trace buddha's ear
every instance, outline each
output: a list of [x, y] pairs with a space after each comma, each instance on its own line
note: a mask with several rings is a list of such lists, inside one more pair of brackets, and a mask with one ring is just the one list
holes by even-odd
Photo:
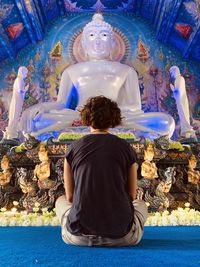
[[81, 53], [83, 56], [85, 61], [89, 60], [88, 59], [87, 47], [86, 47], [84, 38], [82, 34], [81, 35], [81, 40], [80, 45], [81, 49]]
[[115, 50], [117, 47], [117, 41], [115, 35], [113, 35], [113, 37], [111, 41], [111, 49], [109, 57], [111, 61], [112, 59], [113, 61], [113, 58], [115, 54]]

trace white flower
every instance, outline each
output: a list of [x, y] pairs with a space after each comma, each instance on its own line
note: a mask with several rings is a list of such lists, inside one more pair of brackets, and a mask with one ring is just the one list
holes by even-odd
[[56, 216], [54, 217], [50, 220], [50, 225], [52, 226], [56, 226], [60, 225], [60, 223], [57, 217]]
[[36, 207], [32, 209], [34, 210], [33, 211], [36, 213], [40, 210], [38, 209], [40, 208]]
[[34, 206], [38, 208], [40, 205], [40, 203], [39, 202], [35, 202]]
[[21, 225], [24, 226], [30, 226], [31, 224], [30, 218], [29, 220], [28, 218], [24, 220]]
[[7, 209], [4, 207], [0, 209], [1, 212], [5, 212]]
[[5, 217], [6, 218], [2, 217], [0, 219], [0, 226], [8, 226], [9, 224], [9, 222], [7, 218]]
[[17, 220], [14, 218], [10, 218], [9, 221], [9, 226], [17, 226], [18, 224]]
[[19, 204], [19, 202], [17, 201], [13, 201], [13, 205], [16, 206], [20, 205]]
[[48, 212], [48, 209], [46, 208], [42, 208], [42, 212], [44, 213]]
[[43, 225], [43, 220], [41, 216], [39, 217], [38, 217], [32, 221], [31, 225], [34, 226], [43, 226], [44, 224]]
[[190, 203], [188, 202], [187, 202], [183, 205], [187, 208], [191, 207], [190, 206]]

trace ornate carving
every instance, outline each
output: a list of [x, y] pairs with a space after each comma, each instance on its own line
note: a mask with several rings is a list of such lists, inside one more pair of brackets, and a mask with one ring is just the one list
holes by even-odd
[[[13, 208], [12, 202], [15, 200], [19, 201], [21, 209], [33, 210], [36, 201], [40, 204], [40, 208], [48, 208], [49, 210], [53, 208], [56, 200], [60, 195], [64, 194], [63, 179], [63, 168], [64, 156], [69, 146], [72, 141], [57, 141], [53, 139], [49, 139], [46, 146], [40, 146], [39, 140], [29, 139], [26, 147], [26, 151], [17, 154], [14, 147], [9, 151], [8, 149], [4, 150], [9, 158], [9, 167], [7, 171], [8, 176], [3, 178], [10, 178], [10, 183], [0, 187], [0, 207]], [[188, 183], [188, 161], [191, 155], [191, 151], [185, 147], [185, 151], [171, 150], [164, 150], [157, 147], [154, 146], [154, 159], [156, 168], [158, 168], [158, 178], [150, 180], [143, 178], [138, 181], [138, 186], [144, 190], [145, 200], [150, 203], [150, 208], [156, 210], [170, 209], [174, 209], [180, 206], [184, 206], [184, 203], [189, 201], [192, 208], [200, 209], [200, 202], [197, 184]], [[141, 164], [144, 160], [144, 152], [147, 148], [146, 140], [142, 138], [138, 141], [128, 140], [132, 147], [136, 150], [139, 161], [139, 173], [141, 170]], [[197, 160], [197, 165], [195, 171], [199, 171], [197, 154], [199, 150], [194, 152], [195, 148], [192, 148]], [[2, 168], [1, 174], [6, 170]], [[30, 156], [27, 156], [27, 150]], [[176, 175], [175, 173], [174, 168], [176, 168]], [[42, 160], [41, 155], [44, 156]], [[9, 175], [12, 173], [11, 178]]]

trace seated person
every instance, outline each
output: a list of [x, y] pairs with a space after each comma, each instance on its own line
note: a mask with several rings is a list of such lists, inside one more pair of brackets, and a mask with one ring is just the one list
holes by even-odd
[[[49, 131], [57, 131], [62, 130], [67, 127], [72, 126], [73, 121], [80, 117], [78, 110], [84, 105], [89, 97], [103, 95], [117, 102], [122, 112], [123, 121], [122, 125], [126, 127], [141, 131], [150, 132], [160, 135], [169, 135], [170, 138], [174, 132], [175, 124], [173, 119], [170, 115], [159, 112], [144, 113], [141, 108], [141, 103], [139, 86], [137, 74], [135, 70], [129, 66], [118, 62], [111, 61], [111, 56], [112, 50], [115, 44], [113, 31], [111, 25], [105, 22], [101, 14], [95, 14], [91, 22], [84, 27], [82, 35], [82, 46], [88, 61], [72, 65], [63, 72], [58, 95], [57, 102], [49, 103], [40, 103], [26, 110], [22, 115], [20, 123], [22, 132], [31, 133], [36, 136]], [[77, 105], [76, 110], [69, 109], [71, 100], [72, 92], [75, 92], [77, 96]]]
[[128, 143], [124, 140], [110, 133], [108, 128], [118, 126], [121, 122], [121, 113], [116, 103], [103, 96], [100, 96], [89, 99], [81, 112], [81, 117], [83, 124], [90, 127], [91, 133], [72, 143], [67, 153], [64, 165], [64, 177], [65, 195], [58, 198], [56, 202], [56, 213], [61, 223], [62, 231], [62, 237], [65, 243], [84, 246], [124, 246], [135, 245], [141, 240], [143, 233], [143, 229], [147, 216], [147, 208], [145, 202], [140, 199], [136, 199], [137, 181], [137, 171], [136, 154]]

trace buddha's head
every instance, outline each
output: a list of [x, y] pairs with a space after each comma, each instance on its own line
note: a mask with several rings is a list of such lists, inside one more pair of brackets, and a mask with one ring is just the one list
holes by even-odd
[[194, 169], [195, 169], [197, 164], [197, 160], [194, 154], [193, 153], [189, 159], [189, 164], [188, 165], [189, 169], [193, 170]]
[[7, 171], [5, 170], [9, 169], [9, 157], [6, 155], [4, 155], [1, 161], [1, 166], [2, 170]]
[[39, 152], [38, 153], [39, 159], [41, 162], [46, 161], [48, 161], [49, 157], [48, 159], [48, 150], [47, 152], [46, 148], [44, 144], [40, 144], [39, 148]]
[[99, 14], [95, 14], [92, 19], [92, 21], [87, 24], [86, 25], [83, 30], [82, 37], [82, 46], [86, 55], [87, 55], [90, 60], [107, 59], [110, 57], [113, 48], [115, 43], [113, 30], [111, 25], [104, 21], [103, 15]]
[[172, 79], [174, 79], [179, 76], [180, 76], [180, 69], [176, 66], [172, 66], [169, 71], [170, 71], [170, 75]]
[[152, 144], [150, 144], [146, 147], [148, 148], [144, 151], [144, 160], [152, 161], [154, 156], [154, 148]]

